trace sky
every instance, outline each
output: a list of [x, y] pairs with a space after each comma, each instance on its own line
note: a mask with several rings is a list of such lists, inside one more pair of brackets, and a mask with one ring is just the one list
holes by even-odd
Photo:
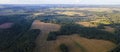
[[0, 0], [0, 4], [84, 4], [97, 5], [116, 5], [120, 4], [120, 0]]

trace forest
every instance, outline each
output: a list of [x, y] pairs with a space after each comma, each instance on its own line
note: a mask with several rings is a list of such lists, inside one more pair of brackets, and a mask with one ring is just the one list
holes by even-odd
[[[110, 6], [106, 8], [107, 7], [88, 7], [87, 5], [87, 8], [82, 6], [75, 6], [75, 8], [72, 6], [67, 6], [67, 5], [62, 7], [53, 5], [54, 6], [48, 5], [50, 6], [43, 5], [41, 6], [18, 6], [6, 6], [6, 8], [0, 8], [0, 52], [41, 52], [68, 52], [77, 51], [78, 49], [83, 52], [90, 52], [90, 46], [92, 51], [101, 51], [103, 47], [102, 46], [109, 44], [112, 47], [108, 47], [108, 48], [112, 48], [109, 50], [109, 49], [106, 51], [113, 52], [120, 52], [120, 12], [119, 8], [110, 8]], [[96, 50], [95, 50], [97, 46], [98, 49], [100, 48], [100, 50]], [[102, 45], [97, 43], [101, 43], [102, 41]], [[107, 45], [105, 48], [107, 49]], [[91, 42], [90, 43], [90, 44], [87, 43]], [[115, 48], [113, 47], [116, 46]], [[101, 46], [101, 48], [99, 47]], [[81, 8], [82, 7], [84, 8]], [[95, 44], [97, 45], [94, 45]]]
[[[7, 52], [30, 52], [28, 51], [32, 49], [31, 48], [35, 46], [35, 43], [34, 42], [36, 38], [40, 31], [40, 30], [35, 29], [34, 31], [34, 29], [30, 30], [28, 29], [30, 28], [32, 23], [34, 19], [27, 19], [26, 16], [28, 15], [7, 15], [9, 16], [5, 15], [7, 16], [0, 16], [0, 22], [1, 20], [0, 24], [6, 23], [10, 22], [13, 23], [12, 27], [5, 29], [0, 29], [0, 43], [1, 41], [0, 46], [0, 50]], [[29, 49], [29, 50], [26, 49], [30, 48]]]

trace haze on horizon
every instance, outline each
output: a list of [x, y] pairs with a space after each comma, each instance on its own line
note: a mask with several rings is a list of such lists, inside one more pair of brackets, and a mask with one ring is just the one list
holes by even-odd
[[0, 4], [85, 4], [98, 5], [120, 5], [120, 0], [0, 0]]

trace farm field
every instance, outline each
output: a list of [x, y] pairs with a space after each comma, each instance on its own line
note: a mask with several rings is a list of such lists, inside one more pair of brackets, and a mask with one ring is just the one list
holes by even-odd
[[10, 4], [5, 4], [1, 5], [0, 3], [0, 52], [120, 52], [120, 5], [84, 5], [64, 4], [51, 4], [29, 5], [24, 4], [22, 5]]
[[32, 25], [31, 28], [32, 29], [40, 29], [42, 31], [41, 34], [40, 33], [36, 40], [36, 43], [37, 45], [34, 52], [48, 52], [50, 50], [47, 50], [47, 49], [49, 45], [48, 44], [50, 43], [46, 41], [47, 37], [48, 37], [48, 33], [51, 31], [55, 31], [59, 30], [60, 26], [61, 25], [48, 23], [40, 22], [39, 20], [35, 20]]
[[34, 51], [35, 52], [61, 52], [61, 50], [59, 48], [60, 44], [64, 44], [63, 43], [67, 45], [70, 51], [71, 52], [92, 52], [90, 51], [95, 52], [105, 52], [109, 51], [115, 47], [117, 46], [113, 43], [109, 41], [101, 40], [93, 39], [89, 39], [81, 37], [80, 36], [75, 34], [76, 35], [66, 36], [62, 35], [64, 36], [60, 36], [56, 39], [58, 40], [48, 41], [46, 40], [48, 36], [48, 33], [51, 31], [56, 31], [60, 29], [60, 25], [56, 24], [48, 23], [40, 22], [39, 20], [35, 20], [32, 25], [31, 28], [32, 29], [41, 29], [42, 33], [40, 34], [39, 35], [36, 40], [36, 43], [37, 45]]

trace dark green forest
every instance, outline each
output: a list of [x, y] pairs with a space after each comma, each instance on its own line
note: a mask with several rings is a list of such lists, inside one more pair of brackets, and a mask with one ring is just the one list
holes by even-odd
[[89, 21], [89, 18], [87, 17], [73, 17], [75, 16], [71, 17], [63, 15], [48, 15], [44, 16], [39, 16], [35, 18], [43, 22], [48, 23], [53, 23], [60, 24], [73, 23], [81, 21]]
[[30, 16], [28, 20], [27, 16], [29, 15], [7, 15], [5, 16], [0, 16], [0, 24], [7, 23], [5, 22], [9, 22], [13, 23], [12, 27], [7, 29], [0, 29], [0, 49], [1, 51], [10, 52], [31, 52], [32, 48], [36, 45], [35, 44], [34, 42], [36, 38], [40, 31], [41, 30], [34, 29], [36, 30], [29, 30], [29, 29], [31, 26], [34, 19], [30, 19]]

